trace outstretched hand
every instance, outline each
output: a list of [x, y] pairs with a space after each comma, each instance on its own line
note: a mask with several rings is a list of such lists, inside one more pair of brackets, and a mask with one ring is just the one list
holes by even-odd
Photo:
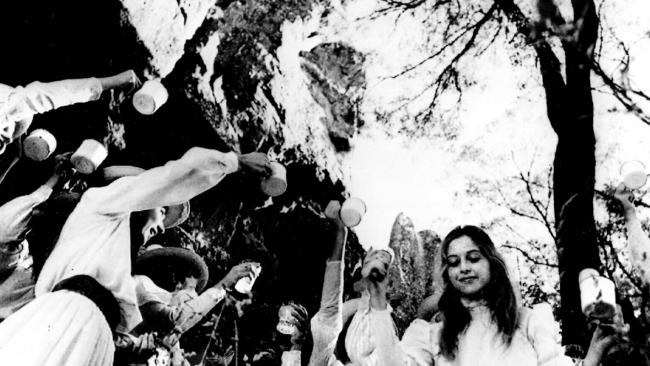
[[231, 268], [227, 275], [220, 281], [220, 285], [221, 285], [226, 289], [230, 289], [242, 278], [249, 276], [255, 276], [252, 268], [256, 263], [242, 263], [235, 266]]

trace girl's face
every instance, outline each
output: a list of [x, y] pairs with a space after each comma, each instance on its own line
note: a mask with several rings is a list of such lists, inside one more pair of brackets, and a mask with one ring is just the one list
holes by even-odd
[[490, 270], [490, 264], [487, 258], [481, 252], [472, 239], [466, 236], [462, 236], [451, 241], [448, 248], [446, 258], [448, 277], [452, 286], [458, 290], [463, 297], [474, 297], [481, 292], [489, 282], [491, 277]]

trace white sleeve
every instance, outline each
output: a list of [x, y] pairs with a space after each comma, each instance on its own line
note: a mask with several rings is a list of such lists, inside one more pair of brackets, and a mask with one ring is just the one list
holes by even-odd
[[434, 356], [438, 351], [438, 341], [435, 330], [440, 324], [431, 324], [424, 320], [420, 319], [415, 319], [405, 332], [400, 343], [400, 350], [403, 354], [404, 365], [431, 366], [434, 364]]
[[237, 155], [233, 152], [223, 153], [216, 150], [194, 147], [187, 151], [180, 159], [169, 162], [163, 166], [150, 169], [138, 175], [120, 178], [106, 187], [88, 189], [83, 198], [90, 203], [95, 211], [102, 214], [118, 214], [146, 210], [169, 205], [179, 204], [194, 197], [218, 184], [228, 174], [237, 171], [239, 167]]
[[301, 351], [295, 350], [291, 350], [293, 351], [286, 351], [282, 353], [281, 360], [281, 365], [284, 366], [301, 366]]
[[631, 261], [639, 270], [646, 284], [650, 284], [650, 240], [643, 230], [640, 222], [636, 215], [637, 214], [626, 214], [626, 224], [628, 239], [628, 244], [631, 256]]
[[6, 243], [18, 240], [22, 240], [22, 237], [27, 229], [32, 216], [32, 212], [35, 207], [49, 198], [52, 192], [50, 187], [43, 185], [33, 192], [31, 194], [17, 197], [0, 206], [0, 244]]
[[319, 310], [311, 320], [311, 330], [313, 341], [313, 346], [310, 361], [310, 365], [326, 365], [328, 361], [333, 355], [337, 339], [342, 327], [342, 315], [341, 311], [342, 303], [342, 277], [343, 265], [342, 261], [329, 261], [326, 265], [322, 292], [321, 303]]
[[2, 109], [1, 113], [0, 120], [5, 119], [9, 122], [14, 122], [30, 118], [35, 114], [39, 114], [65, 106], [86, 102], [98, 99], [102, 91], [102, 87], [100, 81], [95, 78], [87, 78], [83, 79], [72, 79], [50, 82], [33, 82], [24, 87], [17, 87], [10, 93], [8, 99]]
[[359, 309], [352, 320], [348, 329], [345, 342], [346, 350], [353, 364], [361, 366], [399, 366], [404, 365], [405, 360], [403, 354], [400, 350], [399, 342], [394, 324], [390, 315], [392, 311], [389, 306], [387, 310], [364, 309]]
[[525, 312], [523, 325], [524, 324], [527, 336], [536, 353], [538, 362], [537, 366], [573, 366], [574, 362], [571, 358], [565, 355], [564, 348], [560, 344], [561, 339], [558, 324], [554, 319], [550, 305], [543, 303], [534, 306]]

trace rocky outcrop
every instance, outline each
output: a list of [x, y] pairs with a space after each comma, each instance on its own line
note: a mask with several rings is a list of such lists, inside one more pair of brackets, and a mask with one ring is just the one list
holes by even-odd
[[[256, 285], [254, 300], [239, 320], [242, 352], [252, 353], [273, 343], [277, 305], [290, 299], [304, 303], [311, 312], [317, 311], [325, 259], [331, 244], [330, 229], [320, 212], [330, 199], [343, 199], [347, 178], [341, 168], [342, 154], [349, 150], [358, 127], [362, 125], [356, 110], [365, 89], [364, 56], [341, 42], [320, 42], [312, 36], [328, 6], [326, 1], [287, 1], [125, 0], [101, 3], [74, 1], [40, 1], [28, 4], [3, 4], [0, 22], [4, 34], [13, 34], [3, 52], [16, 56], [7, 59], [7, 68], [0, 71], [1, 80], [11, 85], [84, 76], [103, 76], [132, 68], [144, 78], [160, 77], [169, 92], [169, 101], [152, 116], [138, 115], [127, 100], [109, 115], [110, 95], [97, 102], [70, 107], [35, 117], [33, 128], [46, 127], [57, 137], [60, 151], [74, 150], [84, 138], [92, 137], [108, 142], [110, 155], [105, 164], [131, 164], [148, 168], [178, 157], [192, 145], [243, 152], [264, 151], [287, 166], [289, 186], [285, 195], [270, 199], [259, 191], [259, 183], [239, 174], [227, 178], [217, 187], [193, 200], [191, 221], [159, 238], [166, 245], [192, 246], [210, 263], [211, 281], [216, 281], [234, 264], [250, 258], [261, 262], [264, 270]], [[47, 164], [23, 162], [3, 184], [3, 199], [28, 192], [47, 178]], [[346, 288], [351, 284], [350, 275], [363, 250], [351, 234], [346, 255]], [[211, 328], [198, 327], [184, 346], [201, 354]], [[230, 312], [223, 335], [227, 340], [237, 312]]]
[[441, 283], [440, 270], [440, 258], [438, 251], [440, 240], [438, 236], [431, 231], [416, 232], [412, 220], [402, 213], [396, 218], [392, 228], [389, 246], [395, 253], [395, 260], [389, 273], [390, 285], [390, 302], [393, 309], [394, 318], [399, 332], [403, 332], [410, 323], [416, 317], [418, 309], [425, 298], [437, 292]]

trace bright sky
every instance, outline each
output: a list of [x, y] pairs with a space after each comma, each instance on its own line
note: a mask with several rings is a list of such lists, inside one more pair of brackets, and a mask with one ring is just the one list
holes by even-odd
[[[398, 213], [403, 212], [412, 218], [417, 230], [431, 228], [443, 236], [455, 225], [484, 222], [505, 212], [487, 207], [463, 194], [465, 185], [471, 176], [495, 180], [517, 173], [517, 166], [511, 157], [514, 151], [518, 166], [527, 167], [533, 159], [536, 170], [543, 170], [551, 163], [556, 140], [546, 118], [542, 89], [536, 74], [525, 68], [514, 69], [510, 65], [508, 52], [502, 47], [493, 47], [481, 60], [481, 67], [475, 70], [483, 87], [469, 89], [459, 120], [463, 122], [456, 141], [448, 142], [441, 138], [412, 141], [387, 136], [372, 120], [373, 110], [398, 96], [422, 86], [422, 79], [417, 77], [394, 81], [381, 81], [382, 77], [418, 60], [424, 55], [418, 35], [426, 32], [417, 18], [404, 19], [396, 26], [389, 18], [366, 22], [350, 20], [368, 14], [375, 0], [358, 0], [348, 3], [340, 21], [330, 24], [335, 35], [370, 55], [366, 72], [369, 86], [363, 107], [368, 124], [354, 141], [354, 150], [345, 159], [344, 169], [351, 177], [349, 188], [352, 195], [363, 199], [368, 207], [368, 212], [356, 230], [364, 246], [378, 247], [387, 245], [392, 223]], [[650, 128], [628, 113], [607, 111], [616, 104], [608, 97], [594, 92], [596, 108], [596, 130], [598, 137], [598, 185], [618, 179], [618, 168], [623, 160], [642, 159], [650, 168], [650, 153], [646, 147], [650, 138]], [[644, 20], [650, 7], [646, 0], [635, 0], [605, 5], [609, 24], [623, 25], [616, 28], [617, 36], [634, 45], [633, 64], [630, 74], [638, 87], [650, 92], [650, 74], [645, 66], [650, 64], [650, 36]], [[460, 158], [461, 151], [476, 150], [474, 161]], [[516, 87], [522, 83], [527, 84], [523, 92]]]

